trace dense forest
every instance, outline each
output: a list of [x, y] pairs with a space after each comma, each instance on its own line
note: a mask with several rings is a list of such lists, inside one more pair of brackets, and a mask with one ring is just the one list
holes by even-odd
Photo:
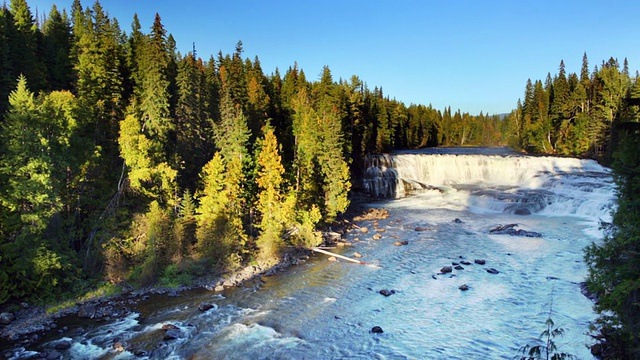
[[326, 65], [313, 81], [294, 63], [281, 75], [279, 68], [266, 75], [258, 58], [243, 58], [242, 42], [238, 42], [233, 53], [201, 58], [193, 51], [183, 55], [176, 51], [175, 41], [157, 14], [150, 29], [143, 29], [135, 15], [127, 32], [97, 1], [89, 8], [74, 0], [70, 10], [54, 8], [36, 20], [25, 0], [12, 0], [0, 9], [0, 285], [0, 304], [22, 299], [40, 303], [75, 295], [103, 281], [114, 284], [125, 281], [143, 286], [159, 282], [167, 285], [188, 281], [191, 276], [234, 269], [254, 261], [276, 261], [286, 246], [313, 246], [322, 241], [317, 229], [332, 222], [348, 208], [351, 189], [357, 187], [365, 154], [398, 149], [462, 145], [507, 146], [529, 152], [593, 157], [615, 167], [620, 188], [620, 209], [609, 226], [604, 244], [587, 250], [591, 289], [601, 296], [600, 311], [612, 310], [619, 316], [602, 320], [622, 327], [625, 338], [638, 343], [638, 262], [637, 135], [639, 97], [638, 74], [630, 76], [626, 59], [622, 66], [613, 57], [590, 70], [586, 53], [579, 74], [566, 72], [562, 60], [557, 74], [526, 83], [523, 99], [510, 114], [495, 115], [467, 113], [418, 104], [407, 105], [384, 94], [381, 87], [370, 88], [358, 76], [335, 80]]

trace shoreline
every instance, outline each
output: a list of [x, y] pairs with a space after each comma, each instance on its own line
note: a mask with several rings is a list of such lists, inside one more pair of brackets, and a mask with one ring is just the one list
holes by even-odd
[[[134, 308], [147, 301], [154, 295], [162, 295], [175, 298], [184, 292], [199, 289], [220, 293], [228, 288], [241, 287], [244, 283], [275, 275], [292, 266], [304, 263], [314, 251], [309, 249], [290, 247], [284, 251], [279, 261], [266, 261], [253, 265], [249, 265], [230, 273], [204, 275], [194, 279], [190, 285], [169, 288], [155, 285], [135, 290], [128, 284], [123, 284], [121, 293], [114, 295], [103, 295], [77, 302], [71, 306], [49, 313], [46, 306], [39, 306], [20, 303], [20, 309], [11, 313], [15, 318], [8, 324], [0, 324], [0, 348], [5, 358], [12, 358], [14, 351], [28, 347], [33, 351], [38, 348], [51, 337], [68, 335], [73, 337], [75, 331], [82, 329], [81, 324], [70, 329], [66, 326], [61, 327], [56, 324], [62, 320], [77, 316], [78, 322], [93, 321], [97, 323], [111, 321], [130, 315]], [[339, 217], [330, 227], [322, 231], [324, 245], [335, 245], [347, 231], [356, 227], [352, 221], [361, 221], [363, 217], [376, 215], [366, 213], [372, 200], [366, 196], [359, 194], [355, 196], [346, 212]]]

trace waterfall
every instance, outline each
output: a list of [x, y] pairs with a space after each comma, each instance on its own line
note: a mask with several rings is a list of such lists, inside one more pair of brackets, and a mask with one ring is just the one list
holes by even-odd
[[608, 219], [613, 205], [614, 186], [610, 170], [593, 160], [550, 156], [528, 156], [504, 149], [491, 150], [474, 148], [475, 155], [459, 149], [441, 149], [369, 155], [365, 158], [365, 174], [362, 186], [371, 196], [381, 198], [401, 198], [413, 193], [435, 191], [442, 193], [463, 192], [468, 196], [467, 205], [472, 208], [526, 215], [533, 213], [560, 215], [574, 215], [598, 219]]

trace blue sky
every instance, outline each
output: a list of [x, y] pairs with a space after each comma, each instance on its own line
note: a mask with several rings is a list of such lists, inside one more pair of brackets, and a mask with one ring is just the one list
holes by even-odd
[[[296, 61], [309, 80], [318, 80], [323, 66], [328, 64], [335, 80], [358, 75], [371, 88], [382, 87], [385, 94], [407, 104], [430, 104], [440, 110], [447, 106], [473, 114], [510, 112], [523, 95], [527, 78], [545, 80], [547, 73], [556, 74], [561, 58], [565, 62], [567, 72], [580, 72], [583, 53], [587, 53], [590, 69], [611, 57], [628, 60], [630, 70], [633, 74], [640, 66], [640, 1], [521, 1], [411, 0], [407, 1], [347, 0], [299, 1], [283, 0], [190, 0], [101, 0], [102, 7], [119, 21], [121, 28], [129, 33], [134, 13], [138, 13], [144, 32], [148, 32], [157, 11], [167, 31], [173, 34], [180, 52], [187, 53], [195, 42], [198, 55], [206, 60], [219, 52], [232, 53], [239, 39], [244, 43], [244, 57], [259, 57], [264, 73], [271, 74], [278, 67], [282, 75]], [[47, 13], [54, 3], [60, 8], [70, 9], [72, 0], [27, 0], [32, 12]], [[95, 2], [82, 0], [83, 7], [91, 6]]]

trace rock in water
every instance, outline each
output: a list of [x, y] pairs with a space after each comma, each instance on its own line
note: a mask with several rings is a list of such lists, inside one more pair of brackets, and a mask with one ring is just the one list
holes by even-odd
[[213, 308], [217, 308], [217, 305], [210, 303], [203, 302], [198, 305], [198, 309], [201, 311], [207, 311]]
[[474, 260], [475, 263], [481, 265], [487, 264], [485, 263], [487, 262], [483, 259], [478, 259]]
[[64, 340], [55, 344], [55, 349], [58, 350], [65, 350], [70, 348], [71, 347], [71, 343], [68, 341]]
[[451, 273], [452, 271], [452, 267], [450, 266], [446, 266], [440, 269], [441, 273]]
[[181, 333], [179, 329], [171, 329], [167, 330], [163, 338], [165, 341], [178, 339], [181, 335]]
[[371, 329], [371, 333], [383, 333], [383, 329], [379, 326], [375, 326]]
[[490, 268], [485, 270], [487, 271], [487, 272], [491, 274], [499, 274], [499, 271], [494, 268]]
[[459, 289], [463, 291], [465, 291], [469, 290], [469, 286], [465, 284], [464, 284], [460, 286], [459, 285]]
[[383, 289], [378, 292], [386, 297], [393, 295], [397, 291], [393, 290], [392, 290]]

